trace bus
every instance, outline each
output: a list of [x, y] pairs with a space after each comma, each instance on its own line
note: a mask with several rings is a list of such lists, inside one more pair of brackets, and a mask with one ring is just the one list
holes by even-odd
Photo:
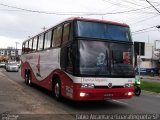
[[21, 71], [21, 75], [27, 85], [35, 84], [44, 88], [48, 90], [52, 93], [56, 100], [61, 100], [62, 98], [66, 98], [77, 101], [97, 100], [120, 99], [129, 99], [133, 97], [134, 89], [133, 85], [135, 76], [133, 63], [133, 43], [131, 38], [130, 29], [128, 25], [110, 21], [97, 19], [85, 18], [74, 17], [66, 20], [45, 31], [30, 38], [22, 43]]

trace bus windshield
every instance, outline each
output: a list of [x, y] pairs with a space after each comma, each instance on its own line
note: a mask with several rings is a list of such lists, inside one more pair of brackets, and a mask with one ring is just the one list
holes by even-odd
[[106, 39], [110, 40], [127, 41], [132, 41], [130, 40], [129, 27], [117, 25], [102, 23], [94, 22], [78, 21], [77, 20], [76, 28], [77, 28], [76, 32], [77, 30], [76, 36], [79, 37], [93, 38]]
[[124, 44], [112, 43], [100, 41], [94, 41], [88, 40], [90, 41], [83, 40], [79, 40], [79, 44], [80, 62], [80, 74], [85, 75], [126, 75], [134, 75], [133, 64], [132, 57], [133, 53], [132, 52], [132, 45]]

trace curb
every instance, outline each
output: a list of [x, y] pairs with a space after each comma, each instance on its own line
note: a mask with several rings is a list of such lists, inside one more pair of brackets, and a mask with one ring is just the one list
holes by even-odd
[[153, 77], [142, 76], [141, 78], [143, 79], [147, 79], [156, 80], [160, 80], [160, 76], [158, 77], [159, 76]]
[[153, 92], [144, 90], [142, 90], [143, 92], [148, 93], [154, 95], [156, 95], [160, 97], [160, 93]]

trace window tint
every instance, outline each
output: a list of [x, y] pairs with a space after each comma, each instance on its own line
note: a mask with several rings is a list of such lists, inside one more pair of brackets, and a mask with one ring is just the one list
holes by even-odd
[[28, 40], [25, 44], [25, 53], [27, 53], [29, 49], [28, 48]]
[[22, 53], [25, 53], [25, 43], [23, 43], [22, 46]]
[[57, 47], [60, 46], [61, 42], [62, 32], [62, 27], [60, 26], [58, 27], [54, 30], [53, 39], [53, 47]]
[[44, 48], [50, 48], [51, 44], [51, 37], [52, 31], [47, 31], [49, 32], [45, 33], [45, 39]]
[[69, 37], [70, 27], [70, 23], [68, 23], [64, 25], [63, 36], [63, 44], [67, 43], [69, 41]]
[[36, 51], [37, 49], [37, 38], [36, 36], [33, 40], [33, 51]]
[[80, 42], [79, 40], [79, 45], [80, 61], [80, 73], [84, 75], [86, 74], [87, 75], [109, 75], [109, 45], [107, 42], [97, 41], [86, 41], [81, 40]]
[[78, 37], [96, 38], [105, 39], [113, 40], [124, 41], [130, 41], [130, 37], [129, 28], [127, 27], [115, 25], [100, 23], [90, 22], [78, 21], [77, 24], [77, 33], [76, 33]]
[[32, 50], [32, 40], [33, 39], [29, 40], [29, 47], [28, 52], [31, 52]]
[[73, 60], [74, 53], [73, 55], [73, 50], [72, 46], [67, 46], [69, 47], [63, 47], [61, 50], [61, 61], [60, 62], [62, 63], [60, 63], [63, 70], [65, 70], [69, 72], [70, 73], [74, 72], [73, 71], [73, 62], [74, 58]]
[[38, 50], [42, 50], [43, 48], [43, 42], [44, 34], [43, 34], [39, 36], [38, 45]]
[[133, 61], [132, 56], [134, 55], [132, 55], [133, 53], [131, 47], [132, 49], [132, 46], [127, 44], [120, 44], [114, 43], [110, 43], [111, 57], [111, 74], [114, 75], [134, 75], [133, 63], [132, 59]]

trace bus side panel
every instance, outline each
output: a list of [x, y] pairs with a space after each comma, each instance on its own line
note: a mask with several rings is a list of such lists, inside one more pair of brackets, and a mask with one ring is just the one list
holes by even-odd
[[22, 62], [21, 74], [24, 79], [25, 71], [25, 69], [30, 70], [31, 74], [32, 83], [33, 83], [46, 89], [50, 91], [52, 91], [52, 80], [54, 75], [55, 77], [55, 75], [59, 77], [61, 84], [61, 92], [62, 96], [67, 97], [65, 98], [73, 99], [73, 81], [69, 78], [71, 77], [66, 76], [68, 75], [66, 74], [62, 71], [59, 69], [57, 69], [50, 73], [47, 77], [40, 81], [38, 80], [36, 75], [34, 73], [30, 66], [27, 62], [23, 63]]
[[74, 90], [74, 86], [73, 81], [65, 72], [61, 71], [60, 70], [59, 74], [61, 82], [61, 92], [62, 96], [64, 96], [65, 97], [73, 100], [74, 98], [74, 94], [73, 96], [74, 91], [72, 90]]
[[25, 70], [29, 71], [28, 70], [30, 71], [32, 83], [33, 83], [44, 88], [48, 90], [51, 90], [51, 82], [52, 78], [51, 80], [51, 75], [49, 75], [45, 78], [43, 78], [45, 79], [41, 81], [37, 80], [37, 78], [35, 77], [37, 77], [34, 73], [30, 66], [27, 62], [23, 63], [22, 62], [21, 74], [22, 78], [26, 78], [24, 77], [25, 75]]

